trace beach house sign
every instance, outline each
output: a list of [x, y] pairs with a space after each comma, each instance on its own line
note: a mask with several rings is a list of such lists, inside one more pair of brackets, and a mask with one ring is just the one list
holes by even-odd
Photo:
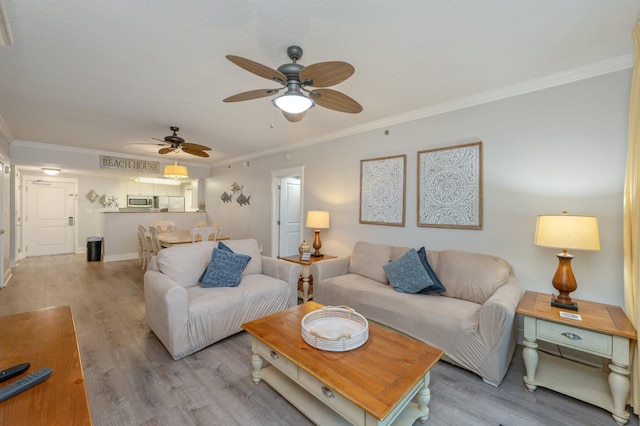
[[160, 163], [158, 162], [141, 160], [122, 158], [100, 155], [100, 168], [115, 169], [132, 171], [136, 172], [153, 173], [160, 173]]

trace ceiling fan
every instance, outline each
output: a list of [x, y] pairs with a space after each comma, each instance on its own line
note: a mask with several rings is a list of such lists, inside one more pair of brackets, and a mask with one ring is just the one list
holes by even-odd
[[[307, 110], [316, 104], [335, 111], [350, 113], [358, 113], [362, 111], [362, 106], [357, 102], [348, 96], [336, 90], [325, 88], [341, 83], [351, 76], [355, 71], [354, 67], [348, 63], [339, 61], [321, 62], [304, 67], [296, 62], [302, 57], [303, 49], [297, 46], [290, 46], [287, 50], [287, 54], [293, 62], [279, 66], [276, 70], [248, 59], [232, 55], [226, 55], [227, 59], [245, 70], [264, 78], [279, 83], [282, 87], [271, 89], [259, 89], [241, 93], [225, 98], [223, 102], [235, 102], [261, 98], [276, 94], [286, 88], [286, 93], [271, 100], [273, 104], [282, 111], [286, 119], [292, 122], [300, 121], [305, 115]], [[302, 92], [308, 93], [306, 97]]]
[[170, 129], [173, 133], [172, 135], [166, 136], [163, 139], [153, 138], [152, 139], [162, 142], [162, 145], [169, 145], [159, 149], [159, 154], [167, 154], [179, 150], [189, 154], [201, 157], [209, 157], [209, 154], [204, 151], [212, 150], [209, 147], [197, 144], [189, 143], [177, 135], [180, 127], [171, 126]]

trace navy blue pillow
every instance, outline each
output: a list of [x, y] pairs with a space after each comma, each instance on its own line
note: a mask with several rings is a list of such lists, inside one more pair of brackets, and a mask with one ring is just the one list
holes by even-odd
[[[229, 252], [230, 253], [234, 253], [230, 248], [223, 243], [222, 242], [218, 242], [218, 249]], [[202, 283], [202, 279], [203, 280], [208, 268], [210, 263], [209, 263], [201, 275], [198, 280], [199, 283]], [[215, 251], [215, 247], [212, 252], [212, 259], [213, 257], [213, 251]]]
[[390, 282], [396, 291], [407, 293], [416, 293], [431, 285], [432, 281], [423, 266], [415, 249], [410, 249], [401, 257], [394, 260], [383, 266], [383, 268]]
[[224, 242], [219, 241], [218, 244], [218, 248], [224, 251], [226, 251], [230, 253], [234, 253], [228, 246], [223, 243]]
[[234, 287], [238, 286], [241, 280], [243, 271], [250, 260], [251, 256], [240, 254], [230, 253], [222, 249], [214, 249], [212, 255], [212, 259], [206, 271], [201, 283], [202, 287]]
[[421, 247], [417, 252], [419, 258], [425, 270], [429, 276], [432, 284], [421, 290], [417, 293], [424, 294], [436, 292], [444, 292], [447, 290], [440, 281], [433, 270], [430, 266], [427, 260], [425, 247]]

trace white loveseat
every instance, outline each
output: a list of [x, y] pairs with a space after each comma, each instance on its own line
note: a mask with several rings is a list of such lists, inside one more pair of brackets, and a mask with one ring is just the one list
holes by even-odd
[[164, 249], [152, 258], [149, 269], [144, 276], [144, 293], [147, 323], [175, 360], [180, 359], [233, 334], [241, 331], [241, 324], [297, 305], [297, 285], [301, 270], [300, 265], [269, 257], [261, 256], [256, 239], [223, 241], [235, 253], [249, 255], [251, 259], [242, 273], [240, 284], [236, 287], [204, 288], [197, 282], [211, 260], [212, 252], [219, 242], [207, 242], [179, 245]]
[[516, 345], [517, 331], [515, 325], [516, 311], [522, 292], [509, 264], [503, 259], [489, 255], [456, 251], [427, 251], [426, 256], [429, 264], [446, 289], [444, 293], [426, 294], [409, 294], [396, 291], [388, 282], [383, 266], [405, 254], [410, 248], [363, 242], [357, 242], [350, 256], [313, 263], [311, 270], [314, 278], [314, 300], [325, 305], [347, 305], [369, 319], [390, 327], [443, 350], [448, 360], [478, 374], [486, 382], [497, 386], [504, 378]]

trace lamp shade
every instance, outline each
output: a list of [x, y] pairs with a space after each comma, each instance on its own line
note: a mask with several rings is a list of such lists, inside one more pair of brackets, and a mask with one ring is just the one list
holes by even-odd
[[330, 217], [329, 212], [325, 211], [315, 210], [311, 210], [307, 212], [306, 226], [310, 228], [321, 229], [328, 229], [330, 226]]
[[276, 98], [272, 101], [275, 106], [285, 112], [293, 114], [298, 114], [306, 111], [315, 105], [312, 99], [305, 96], [298, 91], [290, 90], [284, 94]]
[[187, 167], [182, 165], [176, 164], [172, 164], [168, 165], [165, 165], [164, 172], [164, 177], [175, 178], [188, 178], [188, 172]]
[[597, 221], [597, 217], [593, 216], [583, 216], [569, 215], [565, 212], [561, 215], [544, 215], [538, 216], [534, 241], [534, 245], [565, 249], [588, 250], [600, 250], [600, 245]]

